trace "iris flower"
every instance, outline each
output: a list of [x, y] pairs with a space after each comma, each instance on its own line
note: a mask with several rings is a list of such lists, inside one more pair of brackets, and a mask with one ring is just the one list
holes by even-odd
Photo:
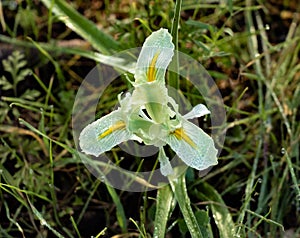
[[185, 164], [198, 170], [203, 170], [213, 165], [217, 165], [217, 151], [214, 146], [212, 138], [196, 125], [188, 120], [203, 116], [211, 112], [202, 104], [196, 105], [190, 112], [185, 115], [181, 115], [178, 110], [178, 105], [173, 98], [168, 95], [168, 90], [165, 84], [165, 76], [166, 70], [174, 54], [174, 47], [171, 36], [166, 29], [160, 29], [149, 36], [144, 43], [136, 64], [132, 93], [127, 92], [125, 95], [119, 94], [118, 98], [120, 106], [115, 110], [85, 127], [80, 134], [80, 147], [84, 153], [96, 156], [110, 150], [115, 146], [123, 142], [130, 140], [134, 140], [149, 145], [153, 145], [159, 148], [158, 158], [160, 162], [160, 167], [161, 173], [165, 176], [171, 175], [173, 170], [168, 158], [165, 153], [164, 146], [168, 144], [171, 148]]

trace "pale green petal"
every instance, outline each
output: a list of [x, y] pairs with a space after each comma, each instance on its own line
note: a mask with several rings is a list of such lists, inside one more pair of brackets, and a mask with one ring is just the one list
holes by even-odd
[[126, 129], [126, 125], [123, 119], [123, 116], [120, 109], [114, 111], [107, 115], [86, 126], [80, 134], [79, 139], [79, 144], [83, 152], [87, 154], [98, 156], [103, 153], [110, 150], [115, 146], [119, 144], [132, 138], [132, 134]]
[[157, 82], [153, 82], [151, 83], [147, 83], [136, 86], [133, 92], [132, 93], [132, 103], [134, 104], [141, 105], [145, 105], [145, 104], [150, 102], [155, 103], [166, 105], [168, 102], [168, 91], [165, 85], [160, 84]]
[[189, 166], [194, 168], [198, 170], [203, 170], [209, 167], [217, 164], [217, 151], [214, 146], [214, 143], [211, 137], [198, 127], [192, 123], [182, 118], [182, 125], [181, 132], [179, 128], [177, 133], [171, 133], [166, 139], [166, 141], [170, 146], [183, 161], [185, 163]]
[[210, 114], [210, 112], [205, 105], [201, 104], [196, 105], [190, 112], [189, 112], [183, 116], [186, 119], [191, 119], [201, 117], [205, 115]]
[[[165, 73], [168, 66], [173, 56], [174, 46], [172, 42], [172, 37], [166, 29], [161, 29], [155, 32], [154, 32], [146, 39], [144, 43], [138, 59], [136, 68], [135, 73], [135, 85], [151, 81], [158, 81], [164, 83], [165, 81]], [[153, 77], [149, 77], [149, 69], [151, 66], [154, 70], [152, 76]]]
[[128, 130], [142, 138], [144, 141], [145, 137], [144, 135], [148, 135], [149, 131], [149, 129], [153, 124], [153, 122], [152, 121], [139, 116], [139, 114], [137, 114], [133, 113], [130, 117], [128, 121]]
[[162, 174], [162, 175], [167, 176], [171, 175], [174, 172], [168, 157], [167, 157], [163, 148], [160, 148], [158, 156], [158, 159], [160, 163], [160, 170]]
[[164, 84], [160, 84], [159, 82], [155, 81], [156, 82], [146, 83], [136, 86], [134, 92], [133, 90], [131, 101], [132, 99], [132, 105], [134, 108], [142, 105], [146, 107], [147, 112], [151, 118], [153, 120], [157, 123], [163, 123], [171, 117], [175, 116], [175, 112], [172, 111], [167, 105], [170, 100], [172, 100], [168, 95], [168, 91]]
[[143, 142], [147, 145], [153, 145], [159, 147], [165, 145], [166, 143], [159, 138], [164, 138], [168, 135], [168, 131], [160, 124], [157, 124], [150, 120], [146, 119], [143, 118], [136, 114], [132, 114], [128, 122], [128, 130], [135, 134], [136, 135], [143, 140]]
[[130, 93], [128, 91], [122, 99], [123, 92], [122, 94], [121, 92], [118, 96], [118, 100], [120, 104], [121, 110], [124, 116], [125, 115], [126, 115], [130, 114], [133, 109], [132, 106], [132, 99], [131, 99], [132, 97]]

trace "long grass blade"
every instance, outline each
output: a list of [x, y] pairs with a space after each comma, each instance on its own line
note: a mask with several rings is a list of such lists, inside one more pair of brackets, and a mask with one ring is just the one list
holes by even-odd
[[90, 43], [96, 49], [101, 52], [105, 54], [109, 54], [113, 52], [122, 49], [119, 43], [113, 39], [113, 38], [97, 28], [96, 24], [95, 24], [84, 17], [80, 14], [66, 2], [62, 0], [55, 0], [53, 5], [53, 0], [42, 0], [45, 6], [56, 15], [58, 16], [60, 20], [64, 22], [68, 27], [81, 36]]
[[[59, 40], [56, 44], [52, 44], [39, 42], [38, 45], [39, 47], [48, 52], [58, 54], [67, 54], [78, 55], [84, 57], [88, 59], [95, 60], [96, 62], [105, 64], [126, 71], [132, 72], [135, 66], [135, 62], [131, 62], [122, 58], [121, 58], [114, 56], [105, 55], [98, 52], [90, 51], [85, 50], [79, 47], [69, 47], [61, 46]], [[0, 34], [0, 41], [7, 43], [10, 43], [20, 47], [36, 48], [36, 47], [33, 43], [29, 42], [23, 41], [9, 37]]]
[[208, 183], [204, 182], [197, 186], [197, 190], [196, 195], [199, 199], [204, 200], [211, 202], [211, 209], [213, 214], [214, 220], [218, 228], [220, 236], [224, 238], [231, 237], [235, 234], [235, 227], [231, 214], [229, 210], [225, 204], [220, 194], [211, 186]]
[[120, 199], [114, 188], [109, 185], [106, 182], [106, 187], [116, 207], [116, 216], [119, 224], [121, 228], [123, 233], [127, 233], [127, 222], [123, 206], [121, 203]]
[[45, 226], [50, 230], [59, 238], [63, 238], [65, 237], [56, 230], [46, 221], [41, 213], [37, 210], [29, 200], [28, 201], [33, 212], [40, 221], [41, 225], [44, 226]]
[[[177, 0], [176, 3], [175, 8], [175, 12], [172, 24], [171, 34], [173, 38], [173, 42], [175, 46], [175, 51], [174, 56], [171, 63], [174, 66], [170, 66], [176, 70], [174, 71], [178, 72], [179, 67], [178, 58], [178, 31], [180, 22], [180, 14], [181, 10], [182, 0]], [[169, 72], [169, 84], [170, 86], [176, 88], [174, 89], [179, 89], [179, 76], [177, 73], [173, 72]]]

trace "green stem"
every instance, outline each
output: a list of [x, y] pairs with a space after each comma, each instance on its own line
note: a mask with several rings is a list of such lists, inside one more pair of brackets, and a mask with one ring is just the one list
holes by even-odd
[[171, 34], [173, 38], [173, 42], [175, 46], [175, 50], [178, 50], [178, 34], [179, 24], [180, 14], [182, 2], [182, 0], [177, 0], [176, 3], [175, 8], [175, 12], [174, 17], [172, 23], [172, 25]]
[[175, 51], [173, 59], [171, 63], [171, 68], [175, 69], [175, 71], [175, 72], [170, 72], [169, 73], [169, 84], [170, 86], [176, 88], [174, 89], [179, 89], [179, 76], [176, 72], [178, 72], [179, 67], [178, 56], [178, 32], [179, 26], [180, 14], [182, 2], [182, 0], [177, 0], [176, 3], [175, 8], [175, 12], [172, 24], [171, 34], [173, 38], [173, 42], [175, 46]]
[[188, 228], [192, 238], [202, 238], [203, 236], [195, 216], [191, 207], [189, 196], [188, 197], [185, 179], [185, 173], [184, 173], [177, 178], [178, 179], [170, 180], [170, 184], [176, 199], [179, 204], [179, 206], [183, 215], [185, 222]]

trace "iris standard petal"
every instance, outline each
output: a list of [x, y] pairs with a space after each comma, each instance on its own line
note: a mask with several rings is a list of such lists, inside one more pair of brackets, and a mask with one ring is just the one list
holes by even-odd
[[168, 66], [173, 56], [174, 46], [172, 42], [172, 36], [168, 33], [167, 29], [161, 29], [155, 32], [154, 32], [146, 39], [144, 43], [137, 62], [135, 73], [135, 85], [138, 85], [142, 83], [149, 82], [158, 81], [164, 84], [165, 82], [165, 73]]
[[183, 161], [185, 163], [189, 166], [194, 168], [198, 170], [203, 170], [209, 167], [217, 164], [217, 151], [215, 148], [212, 138], [201, 129], [192, 123], [182, 118], [182, 127], [177, 129], [170, 133], [166, 140], [166, 141], [170, 146]]
[[114, 111], [107, 115], [99, 119], [85, 127], [80, 134], [79, 139], [79, 144], [83, 152], [91, 155], [98, 156], [103, 153], [110, 150], [115, 146], [119, 144], [132, 138], [132, 134], [127, 130], [120, 108], [119, 110]]

